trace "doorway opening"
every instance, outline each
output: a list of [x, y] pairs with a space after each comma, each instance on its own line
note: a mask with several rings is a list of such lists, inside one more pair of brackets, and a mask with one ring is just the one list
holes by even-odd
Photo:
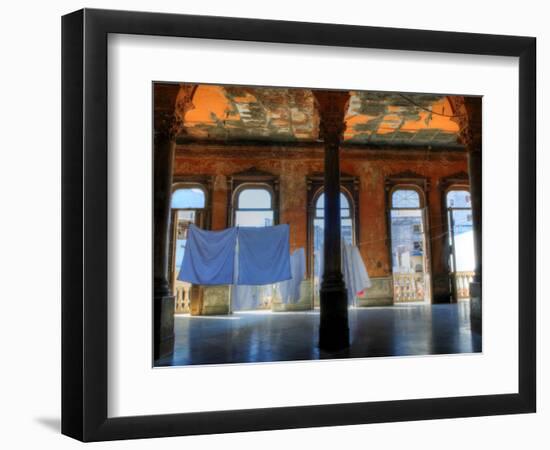
[[[322, 265], [324, 238], [324, 201], [325, 195], [322, 189], [317, 193], [314, 210], [312, 227], [313, 231], [313, 250], [312, 267], [313, 281], [314, 307], [320, 307], [320, 291], [322, 275]], [[342, 244], [355, 245], [355, 231], [354, 216], [349, 194], [342, 188], [340, 194], [341, 240]]]
[[180, 281], [177, 279], [185, 251], [187, 240], [188, 229], [191, 224], [204, 229], [206, 226], [206, 192], [202, 186], [196, 185], [177, 188], [173, 191], [171, 201], [171, 238], [170, 279], [172, 290], [175, 296], [175, 314], [189, 314], [191, 311], [191, 283]]
[[469, 191], [464, 189], [452, 189], [447, 192], [446, 198], [448, 231], [449, 258], [448, 265], [450, 274], [450, 282], [453, 301], [466, 300], [470, 298], [469, 286], [473, 280], [475, 273], [475, 258], [473, 234], [473, 224], [472, 217], [471, 200]]
[[430, 268], [428, 254], [428, 240], [427, 233], [425, 203], [421, 192], [411, 187], [397, 187], [392, 191], [390, 199], [391, 203], [389, 214], [391, 241], [391, 248], [394, 303], [422, 302], [431, 303], [431, 295]]

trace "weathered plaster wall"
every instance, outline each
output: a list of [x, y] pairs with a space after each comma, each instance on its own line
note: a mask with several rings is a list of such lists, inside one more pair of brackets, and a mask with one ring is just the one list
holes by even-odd
[[[444, 256], [444, 244], [445, 234], [439, 182], [443, 178], [461, 172], [467, 172], [467, 155], [461, 151], [395, 150], [368, 150], [344, 148], [341, 155], [341, 171], [359, 178], [359, 246], [370, 277], [391, 277], [391, 266], [388, 235], [385, 184], [385, 178], [404, 172], [413, 172], [427, 179], [430, 187], [426, 201], [428, 206], [432, 272], [434, 278], [446, 274], [446, 264]], [[227, 227], [227, 176], [254, 167], [260, 170], [270, 172], [280, 177], [280, 222], [291, 224], [291, 248], [307, 247], [307, 176], [323, 171], [323, 151], [321, 147], [294, 148], [290, 147], [195, 145], [178, 146], [175, 164], [175, 175], [209, 175], [214, 177], [213, 194], [212, 229], [217, 230]], [[439, 289], [434, 286], [434, 294]]]

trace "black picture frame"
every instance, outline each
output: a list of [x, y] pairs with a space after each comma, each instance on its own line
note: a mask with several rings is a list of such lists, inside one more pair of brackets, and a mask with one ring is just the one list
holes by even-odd
[[[84, 9], [62, 17], [62, 433], [83, 441], [91, 441], [341, 425], [536, 412], [536, 76], [536, 38], [525, 37], [248, 19]], [[474, 396], [273, 408], [108, 418], [107, 342], [107, 193], [107, 37], [109, 33], [351, 47], [519, 57], [519, 292], [510, 294], [518, 296], [519, 320], [519, 393]]]

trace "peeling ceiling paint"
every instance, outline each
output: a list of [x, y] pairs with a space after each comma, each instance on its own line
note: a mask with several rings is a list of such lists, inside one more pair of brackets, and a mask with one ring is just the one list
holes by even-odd
[[348, 112], [346, 116], [346, 129], [344, 133], [345, 142], [362, 144], [369, 143], [418, 144], [441, 145], [457, 144], [459, 126], [451, 117], [453, 112], [447, 96], [426, 94], [379, 93], [359, 91], [353, 91], [351, 97]]
[[187, 113], [185, 119], [185, 129], [188, 135], [200, 139], [231, 140], [252, 139], [250, 140], [272, 140], [277, 142], [314, 141], [318, 138], [319, 117], [314, 107], [313, 96], [309, 90], [300, 89], [260, 88], [200, 85], [197, 89], [193, 101], [195, 108]]
[[[193, 99], [194, 109], [188, 111], [185, 117], [184, 129], [186, 135], [196, 140], [237, 141], [248, 140], [282, 142], [314, 142], [319, 140], [319, 117], [311, 90], [294, 88], [267, 88], [211, 85], [199, 85]], [[459, 126], [451, 117], [453, 112], [447, 97], [442, 95], [385, 93], [360, 91], [352, 91], [347, 114], [344, 141], [351, 144], [430, 145], [434, 146], [457, 145]]]

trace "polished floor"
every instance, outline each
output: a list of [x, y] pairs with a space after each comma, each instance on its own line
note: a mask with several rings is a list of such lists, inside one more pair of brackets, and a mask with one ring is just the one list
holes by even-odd
[[351, 345], [348, 349], [334, 353], [322, 352], [318, 347], [319, 311], [278, 313], [264, 312], [244, 312], [226, 316], [199, 316], [177, 315], [175, 319], [175, 350], [172, 356], [155, 361], [155, 366], [172, 366], [279, 361], [370, 357], [426, 355], [481, 352], [481, 336], [470, 331], [469, 306], [466, 301], [455, 304], [435, 305], [414, 305], [349, 309]]

